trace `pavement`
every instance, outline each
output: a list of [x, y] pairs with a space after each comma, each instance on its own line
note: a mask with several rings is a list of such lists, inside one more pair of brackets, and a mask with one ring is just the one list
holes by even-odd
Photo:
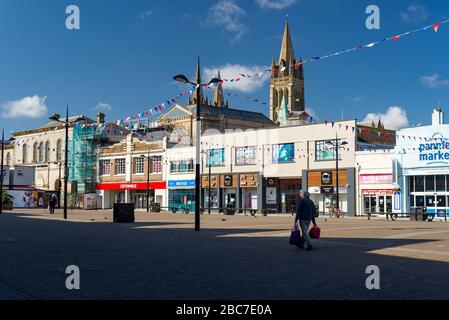
[[[293, 218], [288, 216], [202, 215], [202, 228], [200, 232], [193, 231], [194, 215], [137, 212], [135, 224], [113, 224], [111, 211], [69, 211], [69, 220], [63, 221], [61, 212], [51, 216], [44, 210], [20, 210], [0, 215], [0, 299], [221, 299], [389, 299], [449, 299], [449, 224], [444, 222], [429, 222], [415, 221], [356, 218], [331, 219], [319, 218], [318, 223], [322, 230], [322, 239], [314, 241], [315, 250], [309, 252], [287, 245]], [[80, 290], [67, 290], [65, 284], [68, 275], [64, 272], [70, 264], [80, 268]], [[371, 265], [379, 266], [380, 274], [380, 290], [368, 290], [365, 284], [367, 277], [366, 268]]]

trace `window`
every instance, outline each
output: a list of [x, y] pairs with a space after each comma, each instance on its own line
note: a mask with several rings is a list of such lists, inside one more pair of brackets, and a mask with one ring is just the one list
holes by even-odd
[[425, 187], [425, 191], [428, 192], [434, 192], [435, 190], [435, 176], [431, 175], [425, 177], [425, 183], [426, 183]]
[[443, 175], [437, 175], [436, 178], [436, 191], [446, 191], [446, 187], [445, 183], [446, 177]]
[[28, 163], [27, 154], [27, 145], [25, 144], [23, 144], [22, 149], [22, 163]]
[[115, 171], [116, 175], [124, 175], [126, 172], [126, 159], [116, 159], [115, 164]]
[[236, 148], [236, 164], [239, 165], [252, 165], [256, 164], [256, 147], [250, 147], [246, 146], [248, 147], [240, 147]]
[[215, 167], [220, 166], [224, 166], [224, 155], [225, 151], [224, 148], [220, 148], [218, 149], [212, 149], [208, 150], [207, 157], [207, 166]]
[[44, 160], [45, 162], [49, 162], [50, 161], [49, 156], [50, 147], [50, 143], [47, 141], [45, 144], [44, 156]]
[[170, 164], [170, 172], [173, 173], [187, 173], [192, 172], [194, 171], [193, 160], [194, 159], [189, 159], [191, 160], [173, 161]]
[[[334, 145], [326, 143], [329, 140], [324, 140], [322, 141], [316, 141], [315, 144], [315, 157], [316, 161], [335, 161], [336, 159], [336, 149]], [[342, 158], [340, 152], [339, 154], [339, 160], [343, 159]]]
[[43, 142], [40, 142], [39, 145], [38, 150], [39, 148], [38, 153], [38, 162], [40, 163], [44, 162], [44, 146]]
[[426, 201], [426, 207], [435, 207], [435, 197], [433, 196], [427, 196], [425, 197]]
[[6, 165], [8, 166], [12, 166], [12, 161], [11, 154], [8, 152], [6, 156]]
[[275, 163], [283, 163], [294, 162], [295, 156], [295, 152], [294, 145], [295, 144], [291, 143], [289, 144], [285, 144], [273, 145], [272, 148], [272, 162]]
[[415, 176], [415, 192], [424, 192], [424, 176]]
[[162, 171], [162, 157], [160, 156], [153, 156], [152, 159], [152, 173], [161, 173]]
[[20, 176], [24, 176], [23, 171], [22, 169], [18, 169], [17, 171], [17, 175]]
[[437, 207], [446, 207], [446, 196], [437, 196]]
[[136, 157], [138, 158], [134, 158], [134, 173], [137, 174], [144, 174], [145, 160], [145, 158], [143, 157]]
[[60, 139], [57, 141], [56, 148], [56, 159], [57, 161], [61, 161], [62, 157], [62, 141]]
[[35, 144], [34, 142], [33, 149], [33, 163], [37, 163], [39, 158], [37, 157], [39, 157], [39, 153], [37, 141]]
[[414, 177], [412, 176], [410, 177], [409, 178], [409, 192], [413, 192], [415, 191], [414, 186]]
[[416, 196], [416, 207], [422, 207], [426, 206], [424, 204], [424, 196]]
[[100, 160], [100, 175], [110, 175], [111, 160]]

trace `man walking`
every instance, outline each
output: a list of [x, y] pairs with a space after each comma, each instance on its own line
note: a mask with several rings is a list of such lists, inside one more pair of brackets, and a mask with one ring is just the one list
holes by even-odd
[[302, 234], [304, 238], [305, 242], [305, 248], [307, 252], [313, 249], [310, 236], [309, 237], [309, 232], [310, 222], [313, 222], [313, 225], [316, 225], [315, 218], [316, 210], [315, 205], [311, 199], [310, 201], [310, 193], [306, 191], [303, 196], [303, 199], [300, 200], [297, 208], [297, 212], [295, 220], [295, 225], [299, 221]]

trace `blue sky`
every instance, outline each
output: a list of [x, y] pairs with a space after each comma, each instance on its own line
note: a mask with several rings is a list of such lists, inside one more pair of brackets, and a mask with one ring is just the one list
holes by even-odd
[[[201, 55], [203, 71], [209, 75], [218, 67], [227, 70], [257, 70], [269, 65], [273, 56], [278, 59], [285, 17], [288, 13], [296, 57], [308, 57], [326, 54], [376, 40], [449, 18], [449, 2], [437, 0], [358, 1], [354, 0], [245, 0], [188, 1], [98, 0], [81, 1], [27, 0], [1, 0], [0, 5], [0, 122], [7, 132], [28, 129], [44, 124], [52, 112], [63, 113], [68, 102], [71, 107], [71, 114], [95, 115], [99, 107], [107, 113], [107, 120], [111, 121], [142, 112], [179, 93], [183, 88], [170, 79], [177, 73], [194, 74], [197, 54]], [[449, 23], [435, 33], [431, 31], [416, 34], [412, 37], [310, 64], [305, 65], [306, 105], [320, 119], [354, 118], [362, 120], [369, 114], [372, 119], [383, 113], [386, 122], [393, 127], [429, 123], [431, 110], [441, 100], [441, 106], [449, 112]], [[243, 83], [232, 92], [268, 101], [269, 97], [269, 81], [261, 83]], [[81, 12], [81, 30], [70, 31], [65, 28], [65, 8], [72, 3], [78, 5]], [[365, 26], [365, 8], [371, 4], [379, 5], [381, 16], [381, 30], [367, 30]], [[248, 103], [245, 99], [231, 98], [230, 106], [268, 114], [268, 106]]]

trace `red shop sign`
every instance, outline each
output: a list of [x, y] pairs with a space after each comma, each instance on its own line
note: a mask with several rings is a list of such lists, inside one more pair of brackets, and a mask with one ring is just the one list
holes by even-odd
[[96, 189], [99, 190], [141, 190], [154, 189], [152, 190], [159, 189], [166, 189], [166, 183], [167, 182], [164, 181], [160, 182], [149, 182], [149, 184], [146, 183], [148, 182], [142, 182], [120, 183], [99, 183], [96, 185]]

